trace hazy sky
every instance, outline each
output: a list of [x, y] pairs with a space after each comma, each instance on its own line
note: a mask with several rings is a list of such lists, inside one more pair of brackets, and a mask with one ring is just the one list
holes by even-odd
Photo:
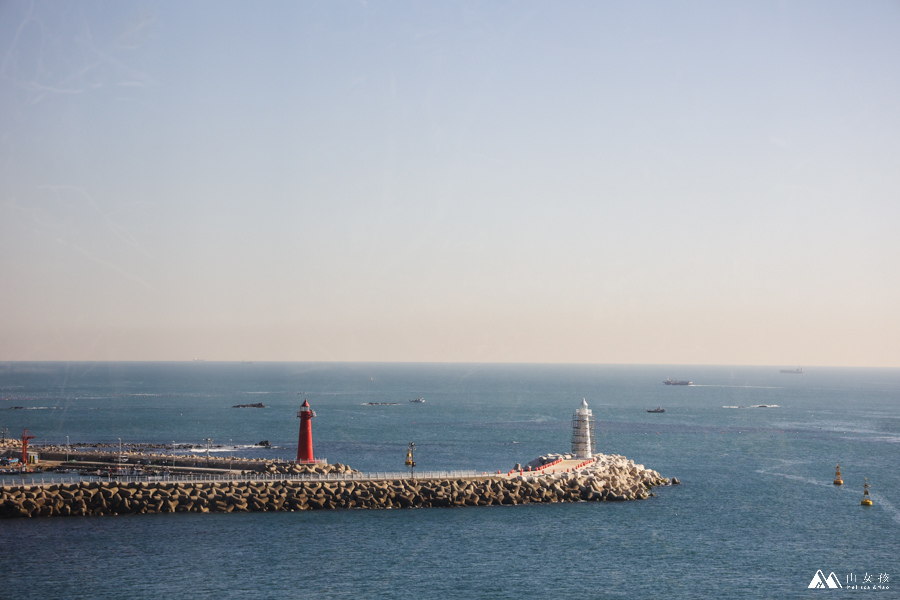
[[2, 2], [0, 13], [0, 360], [254, 360], [531, 362], [900, 366], [900, 5], [896, 2], [752, 2]]

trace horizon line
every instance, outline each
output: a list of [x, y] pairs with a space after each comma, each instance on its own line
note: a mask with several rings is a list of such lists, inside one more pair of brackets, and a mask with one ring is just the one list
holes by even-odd
[[621, 363], [573, 362], [492, 361], [457, 361], [347, 360], [260, 360], [238, 359], [202, 359], [193, 359], [24, 359], [0, 360], [0, 364], [7, 363], [179, 363], [191, 364], [196, 363], [222, 364], [324, 364], [423, 365], [486, 365], [561, 366], [629, 366], [692, 367], [752, 367], [783, 368], [790, 367], [806, 369], [841, 368], [884, 369], [900, 369], [900, 366], [842, 365], [805, 365], [767, 364], [756, 363], [748, 364], [726, 363], [648, 363], [626, 362]]

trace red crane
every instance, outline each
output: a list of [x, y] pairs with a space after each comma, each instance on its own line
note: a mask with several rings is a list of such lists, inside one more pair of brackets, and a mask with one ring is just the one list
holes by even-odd
[[22, 443], [21, 464], [26, 466], [27, 462], [27, 456], [28, 440], [32, 439], [36, 436], [29, 436], [26, 428], [23, 435], [21, 437]]

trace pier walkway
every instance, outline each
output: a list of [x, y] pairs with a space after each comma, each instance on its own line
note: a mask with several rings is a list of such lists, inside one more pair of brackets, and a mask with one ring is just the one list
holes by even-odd
[[448, 480], [492, 477], [491, 473], [479, 473], [473, 470], [453, 470], [449, 471], [416, 471], [413, 475], [409, 471], [393, 472], [301, 474], [259, 473], [232, 474], [224, 473], [213, 474], [157, 475], [152, 476], [132, 475], [90, 476], [59, 476], [33, 475], [27, 478], [23, 476], [5, 476], [0, 479], [0, 488], [23, 486], [67, 484], [98, 481], [121, 483], [154, 482], [217, 483], [240, 482], [277, 482], [281, 481], [304, 482], [378, 481], [395, 480]]
[[596, 459], [562, 459], [547, 464], [537, 469], [528, 470], [526, 469], [514, 469], [507, 472], [504, 476], [513, 477], [521, 475], [543, 475], [558, 474], [575, 471], [589, 465], [593, 464]]
[[0, 488], [27, 485], [52, 485], [99, 481], [123, 483], [152, 482], [189, 482], [193, 483], [214, 482], [218, 483], [229, 482], [319, 481], [324, 482], [357, 481], [413, 480], [443, 480], [500, 477], [512, 478], [522, 475], [535, 476], [557, 474], [575, 471], [593, 463], [593, 460], [569, 459], [549, 464], [538, 469], [526, 470], [522, 469], [505, 472], [478, 472], [473, 470], [380, 472], [330, 473], [321, 474], [315, 473], [295, 474], [273, 473], [252, 473], [226, 472], [216, 469], [209, 469], [207, 473], [199, 472], [204, 469], [195, 469], [190, 473], [171, 472], [155, 475], [133, 475], [117, 474], [113, 471], [107, 475], [44, 475], [38, 474], [16, 475], [5, 475], [0, 478]]

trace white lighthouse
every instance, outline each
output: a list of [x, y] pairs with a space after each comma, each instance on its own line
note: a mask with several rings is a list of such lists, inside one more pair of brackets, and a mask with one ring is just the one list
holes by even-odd
[[573, 426], [572, 451], [576, 459], [592, 459], [595, 450], [594, 433], [594, 418], [591, 410], [588, 406], [586, 399], [583, 399], [581, 406], [577, 408], [573, 416]]

